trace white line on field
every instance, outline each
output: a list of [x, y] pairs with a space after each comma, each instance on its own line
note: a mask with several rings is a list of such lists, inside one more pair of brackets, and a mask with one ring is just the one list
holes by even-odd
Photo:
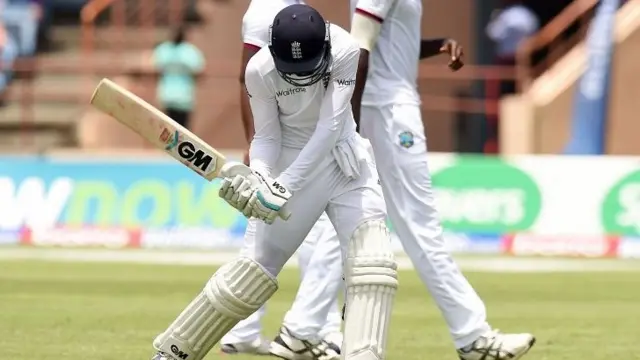
[[[232, 259], [236, 256], [237, 252], [221, 251], [198, 252], [141, 250], [67, 249], [6, 248], [0, 248], [0, 261], [23, 260], [57, 261], [62, 262], [115, 262], [153, 264], [197, 265], [219, 265]], [[537, 258], [495, 257], [463, 257], [457, 256], [456, 261], [463, 270], [481, 272], [526, 272], [583, 271], [640, 271], [640, 262], [631, 260], [583, 259]], [[412, 269], [413, 267], [406, 255], [402, 254], [397, 257], [399, 269]], [[286, 266], [297, 266], [297, 257], [293, 257]]]

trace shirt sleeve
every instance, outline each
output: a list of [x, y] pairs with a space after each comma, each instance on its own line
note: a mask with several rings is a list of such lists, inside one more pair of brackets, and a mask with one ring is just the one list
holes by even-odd
[[251, 143], [249, 152], [251, 168], [269, 177], [280, 155], [281, 143], [281, 132], [278, 107], [274, 92], [270, 91], [264, 79], [254, 61], [256, 57], [255, 55], [248, 64], [245, 74], [245, 84], [250, 103], [254, 123], [255, 133]]
[[258, 50], [268, 44], [268, 35], [270, 22], [268, 20], [265, 13], [261, 12], [259, 7], [260, 1], [256, 1], [252, 1], [243, 17], [242, 26], [242, 35], [244, 46]]
[[381, 23], [382, 23], [395, 2], [397, 0], [358, 0], [356, 7], [355, 12], [369, 17]]
[[359, 55], [359, 46], [354, 42], [345, 54], [334, 59], [334, 65], [329, 83], [321, 105], [318, 122], [315, 131], [296, 159], [278, 178], [292, 192], [299, 190], [312, 173], [335, 146], [345, 122], [353, 121], [350, 101], [353, 94]]

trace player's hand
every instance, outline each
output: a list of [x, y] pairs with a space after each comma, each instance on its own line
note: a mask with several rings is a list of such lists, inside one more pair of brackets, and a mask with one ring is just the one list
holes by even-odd
[[232, 206], [241, 212], [248, 218], [255, 217], [264, 221], [269, 224], [273, 223], [278, 215], [286, 221], [290, 215], [284, 208], [284, 205], [291, 196], [290, 192], [271, 178], [262, 175], [243, 164], [238, 162], [229, 162], [223, 166], [220, 173], [223, 178], [219, 192], [219, 196]]
[[456, 71], [463, 67], [464, 63], [463, 59], [464, 53], [462, 46], [456, 41], [452, 39], [447, 39], [444, 43], [440, 50], [441, 53], [447, 53], [450, 57], [450, 61], [448, 66], [452, 71]]
[[277, 180], [263, 175], [254, 171], [255, 177], [259, 183], [255, 186], [251, 196], [243, 212], [245, 215], [250, 211], [252, 217], [256, 217], [268, 224], [272, 224], [275, 220], [279, 216], [286, 220], [290, 216], [284, 208], [286, 204], [292, 195], [286, 187]]
[[[242, 212], [245, 208], [248, 201], [252, 194], [253, 188], [253, 184], [258, 182], [255, 180], [251, 179], [253, 172], [248, 166], [238, 162], [229, 162], [223, 166], [220, 173], [223, 178], [219, 192], [219, 196], [222, 198], [233, 207]], [[245, 214], [248, 218], [251, 214]]]

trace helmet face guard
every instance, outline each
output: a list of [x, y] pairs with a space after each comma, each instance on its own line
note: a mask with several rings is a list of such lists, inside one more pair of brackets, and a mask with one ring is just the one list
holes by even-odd
[[297, 41], [286, 44], [287, 48], [283, 49], [282, 43], [279, 47], [274, 46], [273, 25], [269, 29], [269, 48], [274, 60], [275, 67], [281, 77], [289, 84], [299, 87], [310, 86], [320, 81], [329, 70], [332, 63], [330, 33], [330, 23], [324, 22], [324, 39], [322, 43], [314, 44], [304, 44], [305, 49], [304, 57], [301, 48], [301, 43]]

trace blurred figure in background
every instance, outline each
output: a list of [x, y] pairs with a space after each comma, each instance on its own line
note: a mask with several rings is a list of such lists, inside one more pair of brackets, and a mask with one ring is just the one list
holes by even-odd
[[[536, 14], [520, 0], [502, 0], [503, 8], [495, 10], [489, 23], [486, 28], [486, 35], [495, 43], [496, 55], [496, 65], [515, 67], [517, 49], [523, 41], [537, 32], [539, 28], [539, 20]], [[498, 131], [499, 127], [497, 115], [487, 116], [487, 136], [484, 149], [484, 153], [498, 153], [499, 135]], [[516, 84], [514, 79], [494, 80], [491, 93], [486, 94], [487, 98], [497, 103], [501, 96], [516, 93]]]
[[[487, 25], [486, 32], [488, 36], [496, 45], [496, 55], [497, 63], [501, 65], [515, 66], [516, 53], [519, 46], [523, 41], [537, 32], [539, 28], [539, 21], [537, 16], [532, 10], [525, 6], [522, 0], [503, 0], [504, 8], [496, 10], [489, 24]], [[512, 80], [502, 82], [501, 93], [503, 95], [515, 93], [515, 82]]]
[[195, 97], [196, 77], [204, 71], [205, 61], [200, 49], [186, 40], [187, 26], [183, 25], [176, 30], [171, 39], [162, 43], [155, 48], [153, 55], [153, 63], [156, 70], [160, 72], [160, 79], [158, 83], [157, 94], [158, 100], [167, 115], [183, 126], [189, 128], [189, 120], [195, 104]]
[[45, 0], [0, 0], [0, 21], [3, 21], [9, 33], [13, 35], [18, 45], [19, 56], [33, 56], [37, 49], [38, 27], [43, 15], [43, 11], [42, 2]]
[[18, 49], [15, 42], [4, 26], [1, 20], [0, 23], [0, 106], [4, 106], [5, 102], [6, 90], [12, 77], [12, 69], [15, 59], [18, 55]]

